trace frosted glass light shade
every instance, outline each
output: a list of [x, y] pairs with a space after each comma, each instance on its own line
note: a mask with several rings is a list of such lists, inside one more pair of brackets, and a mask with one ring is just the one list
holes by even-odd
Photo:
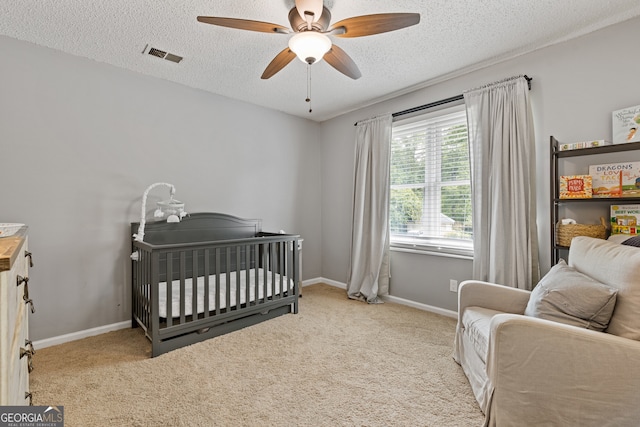
[[295, 34], [289, 41], [289, 47], [297, 56], [301, 61], [308, 64], [312, 64], [321, 60], [325, 53], [329, 51], [332, 45], [331, 40], [326, 35], [313, 31], [305, 31]]

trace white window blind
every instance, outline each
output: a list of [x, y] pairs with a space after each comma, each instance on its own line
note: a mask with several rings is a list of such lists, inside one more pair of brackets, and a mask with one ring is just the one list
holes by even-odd
[[392, 246], [443, 252], [465, 255], [471, 255], [473, 238], [472, 221], [469, 151], [468, 146], [466, 116], [464, 104], [394, 123], [392, 135], [391, 155], [390, 233]]

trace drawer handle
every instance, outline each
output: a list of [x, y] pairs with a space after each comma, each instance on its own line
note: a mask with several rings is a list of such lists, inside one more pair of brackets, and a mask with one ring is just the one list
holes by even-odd
[[29, 304], [30, 306], [30, 310], [32, 314], [35, 313], [35, 309], [34, 304], [32, 299], [25, 299], [25, 304]]
[[29, 259], [29, 266], [31, 267], [35, 266], [34, 265], [32, 258], [32, 253], [28, 251], [25, 251], [25, 257], [28, 257]]
[[25, 356], [32, 357], [35, 352], [31, 349], [26, 349], [22, 347], [20, 349], [20, 358], [22, 358]]
[[36, 354], [35, 348], [33, 345], [33, 344], [32, 340], [26, 339], [25, 340], [25, 347], [29, 347], [32, 353], [32, 354]]
[[28, 392], [25, 392], [25, 399], [29, 399], [29, 406], [33, 406], [33, 398], [32, 393]]
[[28, 372], [30, 373], [34, 370], [32, 357], [36, 354], [32, 341], [27, 339], [24, 346], [28, 348], [22, 348], [21, 346], [20, 353], [20, 358], [23, 358], [25, 356], [29, 357], [28, 358]]
[[35, 313], [35, 307], [32, 299], [29, 298], [29, 291], [28, 287], [29, 277], [23, 277], [18, 275], [17, 278], [17, 285], [20, 286], [23, 282], [24, 284], [24, 292], [23, 299], [25, 302], [25, 304], [30, 304], [31, 314]]

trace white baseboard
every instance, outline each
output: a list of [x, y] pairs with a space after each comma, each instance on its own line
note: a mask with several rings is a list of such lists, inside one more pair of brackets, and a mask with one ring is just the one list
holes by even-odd
[[448, 317], [454, 318], [458, 318], [458, 313], [455, 311], [445, 309], [409, 300], [389, 295], [390, 296], [383, 296], [381, 297], [383, 300], [407, 306], [441, 315]]
[[36, 349], [40, 349], [73, 341], [113, 331], [132, 327], [131, 326], [131, 320], [121, 322], [85, 330], [54, 337], [33, 342], [33, 344]]
[[[70, 342], [84, 338], [131, 327], [131, 321], [129, 320], [99, 327], [36, 341], [33, 344], [36, 349], [39, 349]], [[457, 319], [457, 312], [393, 296], [383, 296], [383, 300], [407, 306]], [[321, 283], [347, 290], [347, 284], [326, 278], [319, 277], [320, 278], [309, 279], [302, 282], [303, 287]]]
[[[453, 318], [457, 318], [459, 314], [455, 311], [449, 310], [401, 298], [389, 295], [381, 297], [383, 300], [407, 306], [441, 315]], [[303, 287], [319, 283], [323, 283], [332, 286], [346, 290], [347, 288], [346, 284], [344, 283], [320, 277], [318, 278], [307, 280], [303, 282]]]
[[340, 282], [320, 277], [318, 278], [310, 279], [303, 281], [302, 285], [303, 287], [321, 283], [340, 288], [346, 290], [346, 284]]

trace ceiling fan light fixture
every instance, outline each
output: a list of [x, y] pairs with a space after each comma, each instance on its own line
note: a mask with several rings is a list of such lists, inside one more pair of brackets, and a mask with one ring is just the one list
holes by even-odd
[[301, 61], [308, 64], [312, 64], [320, 61], [327, 52], [331, 49], [332, 43], [330, 39], [326, 35], [313, 31], [305, 31], [295, 34], [289, 41], [289, 49], [294, 52]]
[[197, 16], [198, 22], [224, 27], [274, 34], [294, 34], [289, 40], [288, 46], [278, 53], [267, 66], [260, 79], [269, 79], [290, 63], [296, 56], [307, 65], [307, 72], [310, 76], [310, 65], [323, 59], [332, 67], [349, 78], [356, 80], [361, 77], [361, 72], [351, 57], [337, 45], [333, 44], [326, 34], [341, 38], [354, 38], [390, 32], [418, 24], [420, 20], [420, 13], [387, 13], [356, 16], [344, 19], [331, 25], [331, 11], [323, 5], [323, 0], [295, 0], [295, 6], [288, 11], [289, 28], [280, 25], [262, 21], [211, 16]]

